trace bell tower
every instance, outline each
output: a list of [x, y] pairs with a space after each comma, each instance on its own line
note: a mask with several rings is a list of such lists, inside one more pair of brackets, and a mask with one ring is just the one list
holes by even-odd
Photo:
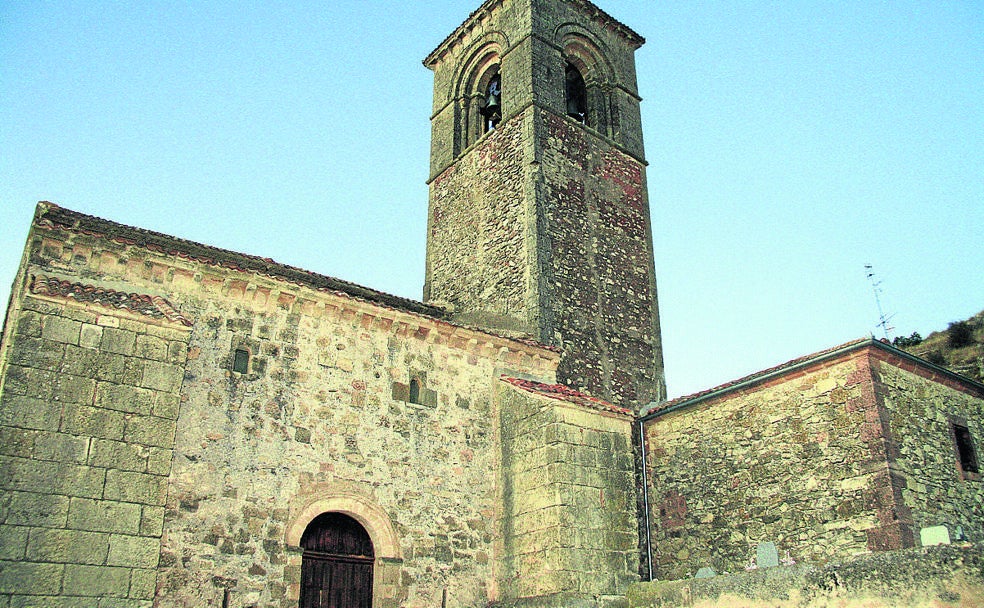
[[665, 397], [665, 390], [643, 143], [634, 56], [644, 39], [587, 0], [488, 0], [427, 57], [423, 63], [434, 72], [434, 87], [425, 301], [450, 307], [456, 321], [514, 335], [527, 335], [563, 350], [559, 382], [634, 409]]

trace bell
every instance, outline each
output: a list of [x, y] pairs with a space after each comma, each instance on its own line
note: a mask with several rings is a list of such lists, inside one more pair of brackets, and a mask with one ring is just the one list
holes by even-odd
[[500, 94], [496, 87], [490, 87], [490, 89], [485, 106], [482, 111], [487, 118], [500, 113], [501, 109], [500, 98]]

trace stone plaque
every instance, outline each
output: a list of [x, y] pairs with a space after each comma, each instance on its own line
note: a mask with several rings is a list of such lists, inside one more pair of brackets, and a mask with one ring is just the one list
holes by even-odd
[[945, 525], [928, 527], [920, 529], [920, 538], [922, 546], [947, 545], [951, 543], [949, 532]]
[[777, 548], [774, 542], [768, 541], [770, 542], [762, 542], [758, 544], [757, 548], [756, 563], [759, 568], [764, 568], [775, 567], [779, 565], [779, 560]]

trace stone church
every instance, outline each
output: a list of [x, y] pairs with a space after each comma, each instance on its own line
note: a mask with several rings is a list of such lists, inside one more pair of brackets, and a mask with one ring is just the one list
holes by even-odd
[[423, 61], [435, 73], [424, 301], [408, 300], [327, 276], [74, 212], [47, 202], [38, 205], [4, 322], [0, 363], [0, 606], [129, 607], [362, 607], [597, 606], [618, 604], [635, 581], [692, 577], [701, 568], [740, 571], [766, 542], [784, 559], [813, 564], [920, 545], [920, 529], [943, 524], [975, 540], [984, 535], [984, 496], [979, 461], [984, 386], [871, 339], [848, 343], [686, 398], [666, 402], [640, 107], [633, 56], [643, 38], [587, 0], [486, 0]]

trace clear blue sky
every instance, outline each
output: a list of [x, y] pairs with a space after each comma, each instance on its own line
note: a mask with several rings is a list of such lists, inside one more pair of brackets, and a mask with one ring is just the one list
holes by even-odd
[[[984, 307], [984, 1], [658, 2], [651, 0], [600, 0], [599, 5], [648, 39], [638, 56], [666, 364], [670, 395], [686, 394], [876, 331], [877, 311], [863, 265], [874, 264], [897, 335], [937, 330]], [[0, 4], [0, 298], [6, 303], [36, 200], [48, 200], [82, 212], [295, 265], [417, 299], [423, 282], [431, 75], [420, 61], [480, 3], [476, 0], [413, 2], [295, 0], [290, 2], [6, 0]]]

